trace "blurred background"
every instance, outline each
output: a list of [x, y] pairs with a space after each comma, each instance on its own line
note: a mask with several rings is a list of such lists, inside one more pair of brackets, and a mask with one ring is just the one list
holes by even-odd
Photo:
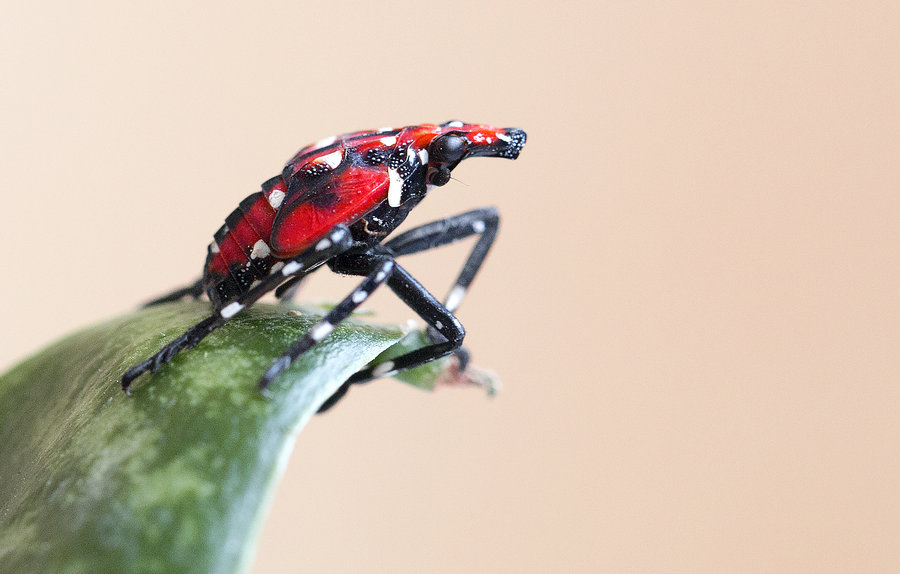
[[[499, 372], [506, 389], [493, 401], [476, 390], [443, 389], [431, 395], [390, 380], [353, 390], [337, 410], [313, 420], [301, 435], [265, 527], [253, 572], [896, 572], [900, 567], [900, 171], [900, 4], [889, 2], [700, 2], [680, 3], [628, 2], [276, 3], [1, 3], [0, 22], [0, 191], [3, 195], [0, 365], [3, 369], [71, 330], [111, 317], [199, 275], [210, 237], [230, 211], [302, 145], [329, 135], [364, 128], [459, 119], [527, 129], [530, 140], [518, 161], [468, 161], [412, 214], [411, 225], [492, 203], [504, 214], [500, 239], [460, 311], [475, 364]], [[409, 259], [406, 266], [439, 295], [450, 286], [470, 243]], [[337, 299], [355, 282], [323, 273], [305, 284], [301, 300]], [[413, 315], [384, 291], [369, 304], [383, 321], [404, 321]]]

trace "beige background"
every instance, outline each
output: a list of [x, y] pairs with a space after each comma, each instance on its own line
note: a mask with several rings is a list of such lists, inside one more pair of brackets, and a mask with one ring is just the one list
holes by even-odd
[[[530, 142], [517, 163], [483, 159], [467, 163], [414, 214], [416, 223], [490, 203], [502, 207], [501, 239], [461, 311], [476, 362], [500, 372], [507, 388], [490, 402], [476, 391], [444, 390], [432, 396], [390, 381], [355, 390], [334, 414], [316, 419], [301, 436], [262, 538], [254, 572], [897, 572], [900, 568], [900, 225], [900, 10], [897, 3], [696, 3], [676, 8], [658, 3], [528, 3], [287, 2], [263, 5], [98, 2], [80, 9], [63, 2], [40, 5], [3, 0], [0, 27], [0, 186], [3, 196], [0, 368], [67, 332], [120, 312], [198, 274], [208, 240], [226, 214], [301, 145], [342, 130], [458, 119], [527, 128]], [[442, 294], [465, 254], [462, 246], [409, 261], [409, 269]], [[336, 298], [352, 283], [323, 274], [307, 286], [306, 298]], [[386, 319], [411, 315], [384, 292], [372, 303]]]

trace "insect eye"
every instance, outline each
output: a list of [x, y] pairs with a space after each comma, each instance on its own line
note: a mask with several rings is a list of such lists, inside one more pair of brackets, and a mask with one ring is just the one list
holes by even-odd
[[438, 138], [431, 144], [431, 156], [437, 161], [443, 163], [452, 163], [461, 159], [466, 151], [466, 141], [461, 137], [449, 134]]

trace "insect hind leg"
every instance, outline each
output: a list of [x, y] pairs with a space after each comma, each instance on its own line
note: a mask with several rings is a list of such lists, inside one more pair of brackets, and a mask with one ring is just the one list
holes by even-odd
[[168, 363], [180, 352], [194, 347], [208, 335], [223, 325], [235, 315], [287, 280], [304, 273], [352, 247], [353, 241], [349, 228], [341, 224], [332, 229], [326, 237], [329, 241], [326, 247], [313, 246], [287, 262], [280, 270], [263, 278], [260, 283], [233, 301], [228, 303], [169, 343], [152, 356], [128, 369], [121, 377], [121, 389], [128, 394], [131, 383], [140, 375], [148, 371], [156, 372], [162, 365]]
[[201, 278], [195, 282], [187, 286], [175, 290], [171, 292], [147, 302], [142, 305], [142, 308], [150, 307], [169, 302], [176, 301], [188, 296], [194, 299], [199, 299], [203, 294], [203, 279]]

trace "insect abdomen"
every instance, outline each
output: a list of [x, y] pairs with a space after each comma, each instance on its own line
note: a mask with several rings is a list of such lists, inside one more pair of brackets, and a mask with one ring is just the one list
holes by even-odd
[[275, 210], [264, 192], [257, 192], [247, 197], [226, 219], [225, 224], [214, 234], [214, 241], [209, 247], [204, 272], [204, 289], [211, 300], [218, 308], [247, 292], [255, 281], [267, 275], [275, 261], [269, 246], [271, 231], [275, 216]]

